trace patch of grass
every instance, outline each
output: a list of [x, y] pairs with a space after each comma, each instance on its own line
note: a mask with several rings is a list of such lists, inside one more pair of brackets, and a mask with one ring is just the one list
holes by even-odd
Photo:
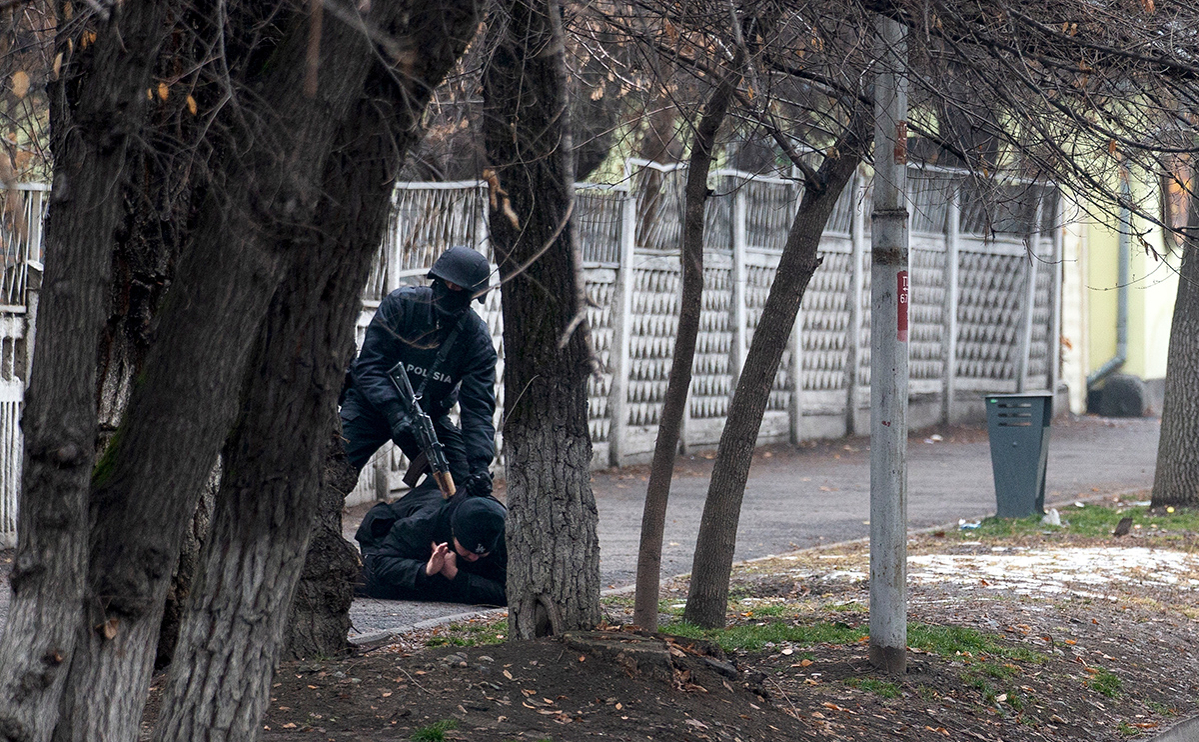
[[1130, 516], [1133, 520], [1132, 527], [1145, 536], [1166, 531], [1173, 534], [1184, 533], [1199, 533], [1199, 510], [1178, 508], [1172, 513], [1161, 510], [1152, 511], [1146, 506], [1127, 506], [1115, 507], [1088, 504], [1083, 507], [1066, 506], [1060, 510], [1063, 527], [1054, 527], [1042, 523], [1039, 515], [1013, 519], [988, 518], [983, 520], [979, 528], [974, 530], [961, 530], [954, 532], [956, 537], [963, 540], [976, 540], [982, 538], [1002, 538], [1028, 536], [1045, 532], [1063, 532], [1086, 537], [1107, 538], [1122, 518]]
[[1146, 707], [1155, 713], [1165, 716], [1173, 716], [1178, 714], [1178, 710], [1167, 706], [1159, 702], [1151, 700], [1147, 700], [1146, 703]]
[[601, 606], [606, 606], [626, 608], [635, 606], [635, 598], [631, 595], [622, 594], [618, 595], [603, 596], [600, 600]]
[[1006, 703], [1014, 710], [1019, 713], [1025, 709], [1026, 705], [1025, 700], [1021, 694], [1015, 691], [1009, 691]]
[[1088, 687], [1103, 695], [1113, 699], [1119, 696], [1122, 690], [1122, 682], [1118, 676], [1105, 668], [1095, 667], [1095, 672], [1087, 682]]
[[674, 617], [681, 616], [685, 609], [685, 601], [676, 599], [669, 600], [659, 600], [659, 613], [665, 615]]
[[894, 682], [883, 681], [872, 678], [848, 678], [844, 680], [845, 684], [851, 687], [871, 692], [883, 698], [898, 698], [901, 694], [900, 687]]
[[994, 636], [983, 633], [971, 628], [913, 623], [908, 625], [908, 645], [940, 655], [949, 657], [968, 654], [973, 657], [986, 656], [1034, 662], [1041, 662], [1047, 659], [1045, 655], [1022, 646], [1007, 643]]
[[445, 738], [445, 732], [457, 728], [458, 724], [457, 720], [451, 719], [446, 719], [434, 723], [416, 730], [412, 735], [410, 739], [414, 742], [444, 742]]
[[456, 623], [448, 625], [442, 633], [431, 637], [425, 641], [425, 646], [433, 647], [446, 646], [461, 646], [466, 647], [494, 645], [504, 642], [507, 631], [507, 622], [506, 617], [491, 621], [477, 621], [466, 623]]
[[842, 623], [828, 623], [802, 624], [777, 621], [760, 625], [741, 625], [715, 630], [703, 629], [684, 622], [674, 622], [663, 628], [663, 632], [691, 638], [701, 638], [716, 642], [726, 651], [741, 650], [756, 651], [762, 649], [769, 643], [779, 644], [786, 643], [807, 646], [824, 643], [839, 645], [851, 644], [859, 641], [868, 633], [866, 628], [852, 627]]
[[983, 662], [976, 667], [976, 671], [987, 676], [995, 679], [1004, 680], [1014, 677], [1020, 674], [1019, 668], [1014, 665], [1008, 664], [1001, 665], [995, 663]]
[[738, 613], [750, 613], [754, 618], [767, 617], [791, 617], [795, 615], [793, 607], [786, 604], [761, 604], [756, 603], [748, 605], [743, 605], [738, 608]]
[[916, 688], [916, 693], [923, 701], [930, 702], [936, 701], [940, 696], [934, 688], [924, 685], [918, 685]]
[[845, 603], [831, 604], [826, 607], [829, 611], [855, 613], [865, 614], [869, 612], [867, 606], [857, 601], [850, 601]]
[[1117, 730], [1122, 736], [1129, 737], [1139, 736], [1145, 733], [1142, 730], [1132, 726], [1126, 722], [1120, 721], [1117, 726]]

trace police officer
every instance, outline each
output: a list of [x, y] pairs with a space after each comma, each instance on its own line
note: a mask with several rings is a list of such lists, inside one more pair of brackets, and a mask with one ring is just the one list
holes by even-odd
[[[423, 409], [431, 418], [458, 487], [474, 497], [491, 494], [490, 465], [494, 456], [495, 371], [497, 358], [486, 323], [469, 307], [472, 299], [483, 301], [490, 283], [490, 267], [485, 256], [470, 248], [456, 245], [440, 256], [428, 273], [432, 286], [399, 288], [384, 298], [367, 329], [363, 345], [352, 368], [341, 408], [342, 431], [349, 460], [359, 471], [378, 448], [391, 439], [411, 461], [421, 455], [411, 420], [405, 415], [397, 389], [386, 372], [402, 360]], [[457, 401], [461, 428], [455, 426], [447, 415]]]

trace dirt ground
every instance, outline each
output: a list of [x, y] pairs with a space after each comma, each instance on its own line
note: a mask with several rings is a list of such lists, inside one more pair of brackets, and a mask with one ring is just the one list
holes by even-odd
[[[1199, 688], [1199, 546], [1193, 533], [1133, 532], [1129, 537], [1075, 537], [1066, 532], [973, 538], [966, 531], [917, 536], [909, 546], [909, 670], [903, 677], [881, 676], [866, 659], [868, 553], [862, 544], [805, 552], [742, 564], [735, 571], [727, 637], [742, 633], [751, 641], [726, 653], [703, 640], [645, 636], [630, 627], [632, 595], [604, 598], [606, 625], [601, 632], [559, 640], [505, 643], [503, 617], [408, 635], [394, 643], [364, 648], [350, 658], [284, 665], [278, 673], [263, 736], [264, 740], [555, 740], [824, 740], [828, 739], [961, 740], [1122, 740], [1150, 735], [1195, 714]], [[661, 605], [665, 622], [677, 617], [686, 595], [686, 583], [666, 584]]]

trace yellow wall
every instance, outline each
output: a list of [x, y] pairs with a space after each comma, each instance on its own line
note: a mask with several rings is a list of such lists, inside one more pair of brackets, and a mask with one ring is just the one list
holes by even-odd
[[[1146, 249], [1147, 245], [1159, 254], [1164, 252], [1160, 228], [1150, 226], [1144, 220], [1134, 217], [1130, 249], [1129, 319], [1127, 360], [1119, 372], [1135, 375], [1143, 379], [1161, 379], [1165, 376], [1170, 324], [1177, 287], [1177, 256], [1171, 256], [1164, 260], [1156, 258]], [[1118, 293], [1118, 231], [1112, 226], [1092, 222], [1088, 229], [1086, 244], [1086, 298], [1087, 372], [1092, 374], [1116, 354], [1116, 324]], [[1135, 182], [1133, 188], [1145, 209], [1152, 213], [1159, 213], [1155, 188]], [[1147, 232], [1140, 239], [1137, 232]], [[1113, 226], [1116, 218], [1108, 218]]]

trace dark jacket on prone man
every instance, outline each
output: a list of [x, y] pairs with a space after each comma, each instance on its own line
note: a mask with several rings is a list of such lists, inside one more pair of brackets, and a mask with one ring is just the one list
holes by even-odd
[[[501, 606], [506, 605], [506, 574], [507, 556], [504, 532], [506, 509], [492, 497], [474, 497], [462, 492], [447, 500], [443, 499], [435, 483], [429, 477], [409, 494], [391, 503], [378, 503], [366, 514], [355, 536], [363, 551], [363, 572], [358, 594], [374, 598], [449, 602]], [[426, 569], [436, 544], [449, 544], [451, 550], [462, 549], [456, 555], [457, 575], [451, 580], [439, 573], [429, 575]]]
[[[497, 357], [486, 323], [469, 307], [472, 298], [482, 301], [491, 280], [488, 260], [472, 248], [457, 246], [442, 254], [427, 275], [434, 280], [431, 287], [405, 287], [392, 292], [383, 299], [366, 331], [361, 350], [348, 375], [348, 384], [341, 401], [342, 433], [348, 458], [359, 471], [381, 445], [392, 439], [411, 461], [421, 454], [412, 424], [405, 413], [396, 387], [387, 372], [401, 361], [443, 446], [455, 483], [473, 495], [490, 495], [491, 487], [489, 468], [494, 456], [495, 373]], [[456, 427], [447, 414], [457, 402], [461, 428]]]

